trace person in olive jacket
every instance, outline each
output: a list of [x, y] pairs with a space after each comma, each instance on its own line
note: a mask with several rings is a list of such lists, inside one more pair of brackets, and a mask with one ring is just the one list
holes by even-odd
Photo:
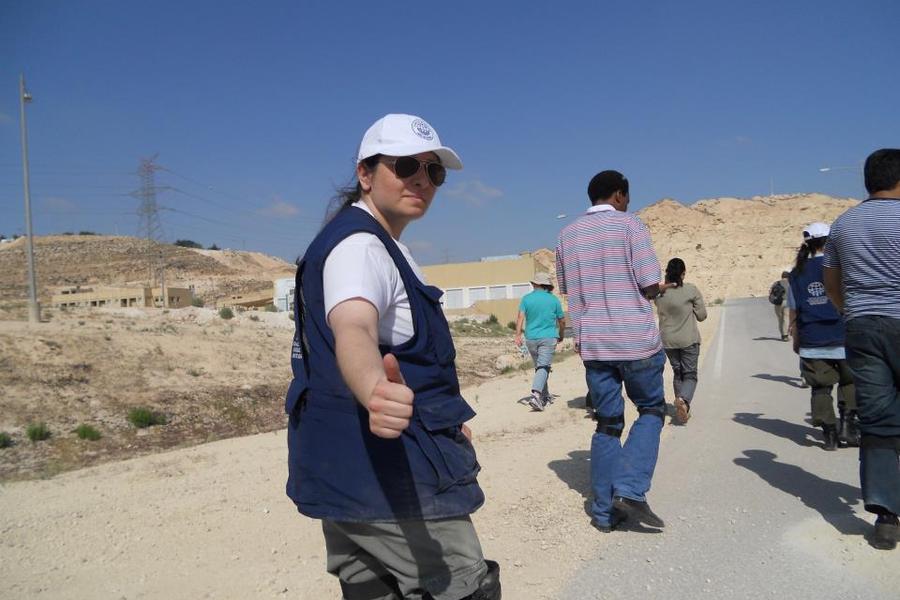
[[684, 282], [686, 267], [684, 261], [679, 258], [672, 258], [666, 266], [664, 292], [655, 299], [659, 320], [659, 327], [664, 349], [674, 373], [673, 379], [675, 398], [675, 415], [678, 422], [685, 425], [690, 417], [691, 403], [697, 386], [699, 350], [701, 339], [697, 323], [706, 319], [707, 313], [702, 295], [695, 285]]

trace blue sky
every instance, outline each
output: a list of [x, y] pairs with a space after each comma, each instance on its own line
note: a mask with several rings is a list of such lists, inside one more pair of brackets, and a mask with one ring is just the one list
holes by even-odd
[[[777, 193], [814, 192], [857, 197], [865, 193], [856, 167], [874, 148], [900, 146], [900, 86], [894, 56], [900, 2], [889, 0], [614, 2], [462, 2], [448, 3], [81, 1], [31, 1], [0, 4], [0, 232], [8, 236], [24, 230], [17, 85], [21, 71], [35, 100], [27, 108], [35, 234], [82, 230], [135, 235], [139, 160], [158, 153], [157, 184], [175, 189], [159, 192], [164, 237], [262, 251], [291, 260], [301, 254], [318, 228], [333, 187], [349, 181], [360, 136], [373, 121], [389, 111], [422, 115], [462, 157], [466, 169], [452, 173], [426, 217], [408, 228], [402, 237], [422, 264], [467, 260], [554, 245], [562, 214], [575, 215], [587, 208], [586, 185], [593, 174], [608, 167], [620, 170], [631, 180], [634, 210], [668, 196], [687, 204], [703, 198]], [[851, 167], [820, 174], [822, 166]]]

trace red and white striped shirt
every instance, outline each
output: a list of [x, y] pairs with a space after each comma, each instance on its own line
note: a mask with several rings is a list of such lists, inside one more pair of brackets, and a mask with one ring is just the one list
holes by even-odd
[[561, 231], [556, 250], [557, 277], [560, 292], [568, 295], [568, 308], [575, 341], [579, 346], [582, 360], [614, 361], [619, 360], [642, 360], [662, 350], [661, 339], [650, 302], [641, 293], [641, 289], [660, 282], [661, 272], [647, 227], [634, 215], [618, 211], [605, 203], [593, 207]]

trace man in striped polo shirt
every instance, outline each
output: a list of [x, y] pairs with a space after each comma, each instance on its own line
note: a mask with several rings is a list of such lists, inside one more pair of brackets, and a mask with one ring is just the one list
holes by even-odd
[[[650, 508], [646, 499], [657, 460], [660, 434], [666, 409], [663, 386], [664, 352], [650, 301], [659, 294], [661, 270], [647, 228], [637, 217], [626, 213], [629, 202], [629, 183], [618, 171], [603, 171], [593, 178], [587, 189], [592, 208], [561, 231], [556, 250], [557, 276], [561, 293], [566, 293], [576, 349], [585, 364], [587, 381], [597, 420], [597, 426], [591, 442], [591, 472], [594, 495], [592, 506], [592, 524], [601, 531], [610, 531], [626, 519], [661, 528], [665, 524]], [[622, 383], [640, 415], [632, 427], [624, 446], [619, 442], [625, 423]]]
[[900, 149], [881, 149], [867, 157], [864, 169], [865, 185], [870, 197], [841, 215], [832, 225], [824, 256], [824, 282], [828, 296], [845, 318], [847, 361], [855, 381], [860, 433], [860, 477], [865, 509], [878, 515], [869, 542], [878, 549], [894, 549], [900, 536], [900, 380]]

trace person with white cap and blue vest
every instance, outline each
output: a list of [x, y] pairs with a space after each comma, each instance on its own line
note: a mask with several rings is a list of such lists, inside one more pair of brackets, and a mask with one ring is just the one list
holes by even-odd
[[[802, 379], [811, 387], [811, 413], [813, 426], [821, 426], [823, 433], [825, 450], [834, 450], [841, 446], [858, 446], [857, 416], [853, 376], [847, 363], [845, 349], [845, 327], [840, 314], [827, 297], [823, 280], [823, 251], [829, 235], [829, 227], [826, 223], [816, 222], [807, 226], [803, 231], [804, 240], [798, 251], [795, 268], [790, 272], [787, 302], [794, 351], [799, 354]], [[832, 390], [836, 384], [838, 388], [839, 423], [836, 419]]]
[[501, 598], [498, 564], [485, 560], [470, 516], [485, 499], [475, 477], [480, 469], [466, 422], [476, 414], [460, 394], [453, 341], [440, 304], [441, 290], [428, 284], [400, 237], [407, 225], [425, 215], [448, 169], [462, 169], [461, 161], [426, 121], [413, 115], [389, 114], [375, 122], [365, 133], [359, 149], [354, 184], [340, 191], [335, 200], [340, 204], [299, 261], [295, 289], [295, 334], [292, 353], [293, 379], [287, 394], [289, 470], [287, 493], [304, 515], [322, 520], [328, 571], [337, 577], [346, 600], [400, 599], [493, 600]]

